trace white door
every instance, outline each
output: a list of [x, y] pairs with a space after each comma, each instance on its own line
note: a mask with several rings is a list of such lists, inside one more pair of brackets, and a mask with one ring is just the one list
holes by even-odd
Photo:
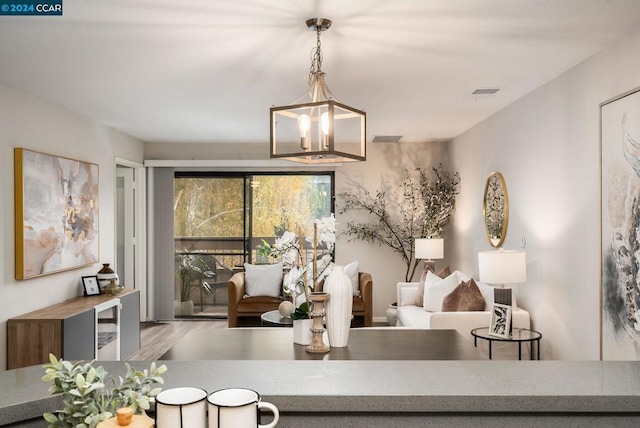
[[134, 169], [117, 164], [116, 183], [116, 231], [117, 235], [116, 248], [117, 257], [116, 268], [121, 283], [130, 288], [136, 288], [135, 277], [135, 269], [136, 265], [135, 254], [135, 218], [136, 214], [135, 207], [135, 192]]
[[116, 193], [115, 198], [116, 264], [115, 269], [118, 274], [121, 283], [126, 287], [140, 290], [140, 311], [141, 321], [146, 321], [147, 317], [146, 254], [145, 240], [146, 234], [145, 169], [143, 165], [121, 159], [116, 159]]

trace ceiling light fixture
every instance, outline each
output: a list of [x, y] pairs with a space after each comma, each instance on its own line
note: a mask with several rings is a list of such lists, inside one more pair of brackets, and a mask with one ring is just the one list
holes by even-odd
[[280, 158], [303, 163], [326, 163], [360, 161], [366, 161], [366, 113], [337, 101], [325, 82], [325, 73], [321, 71], [322, 55], [320, 37], [322, 31], [328, 30], [332, 23], [329, 19], [315, 18], [306, 21], [307, 27], [317, 33], [317, 45], [312, 51], [312, 59], [308, 79], [309, 83], [306, 92], [290, 105], [270, 108], [271, 129], [270, 142], [270, 158]]

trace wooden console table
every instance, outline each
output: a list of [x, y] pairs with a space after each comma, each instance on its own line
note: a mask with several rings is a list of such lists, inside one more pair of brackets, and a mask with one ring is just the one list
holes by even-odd
[[95, 296], [79, 297], [7, 320], [7, 368], [12, 369], [48, 363], [50, 353], [66, 360], [91, 360], [97, 358], [96, 354], [98, 335], [96, 330], [97, 320], [96, 311], [106, 307], [119, 308], [119, 349], [120, 359], [126, 359], [139, 350], [140, 346], [140, 294], [138, 290], [126, 289], [116, 296], [100, 295]]

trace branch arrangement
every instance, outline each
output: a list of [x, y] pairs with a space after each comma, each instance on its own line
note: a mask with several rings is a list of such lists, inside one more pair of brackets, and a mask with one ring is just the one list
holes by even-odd
[[373, 193], [364, 188], [361, 184], [351, 183], [353, 188], [338, 195], [338, 212], [342, 214], [351, 211], [359, 211], [365, 213], [368, 222], [355, 221], [348, 222], [343, 234], [347, 236], [349, 241], [363, 241], [389, 247], [402, 258], [406, 265], [405, 281], [410, 281], [414, 274], [418, 264], [414, 256], [414, 240], [420, 238], [440, 238], [455, 209], [455, 200], [460, 191], [460, 177], [457, 172], [450, 174], [441, 164], [430, 169], [430, 174], [419, 167], [412, 171], [405, 170], [403, 179], [397, 184], [397, 188], [389, 192], [377, 190]]

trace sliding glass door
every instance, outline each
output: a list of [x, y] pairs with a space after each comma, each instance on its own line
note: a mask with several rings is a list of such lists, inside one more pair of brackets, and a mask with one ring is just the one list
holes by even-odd
[[175, 295], [176, 303], [175, 308], [176, 316], [199, 316], [226, 317], [226, 283], [233, 274], [243, 269], [243, 264], [267, 262], [259, 259], [257, 249], [263, 240], [272, 242], [286, 230], [301, 230], [307, 235], [314, 221], [333, 212], [334, 178], [333, 173], [228, 173], [180, 172], [175, 175], [174, 195]]

